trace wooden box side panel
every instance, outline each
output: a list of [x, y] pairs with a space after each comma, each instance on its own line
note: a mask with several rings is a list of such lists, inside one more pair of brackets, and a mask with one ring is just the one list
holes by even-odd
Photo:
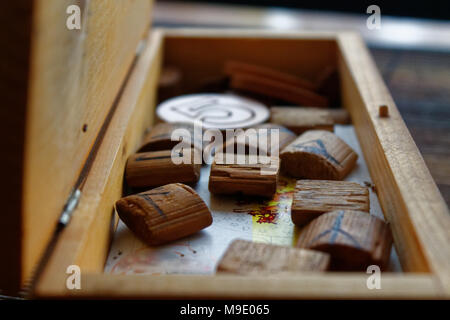
[[66, 26], [66, 9], [74, 1], [45, 1], [35, 1], [33, 15], [31, 59], [25, 144], [23, 211], [22, 279], [28, 276], [48, 243], [64, 204], [76, 182], [95, 140], [131, 65], [139, 42], [149, 28], [151, 4], [149, 0], [130, 1], [110, 1], [98, 0], [77, 2], [81, 10], [81, 30], [69, 30]]
[[[414, 272], [434, 272], [443, 280], [447, 282], [450, 266], [450, 217], [448, 209], [417, 148], [402, 119], [400, 114], [362, 40], [352, 33], [338, 37], [341, 50], [340, 64], [343, 102], [350, 111], [362, 149], [377, 191], [385, 216], [390, 223], [398, 253], [404, 270]], [[389, 117], [381, 119], [378, 114], [380, 105], [388, 105]]]
[[[234, 60], [267, 66], [300, 75], [314, 82], [324, 66], [337, 66], [337, 49], [336, 42], [332, 39], [322, 38], [312, 39], [306, 38], [301, 41], [297, 39], [281, 39], [274, 37], [263, 36], [245, 37], [219, 37], [205, 33], [201, 34], [191, 33], [179, 33], [175, 31], [169, 32], [165, 37], [164, 45], [165, 49], [164, 65], [175, 66], [181, 70], [182, 88], [188, 92], [198, 90], [206, 82], [224, 78], [223, 73], [225, 62]], [[300, 63], [297, 61], [305, 61]]]
[[139, 146], [146, 130], [153, 121], [153, 112], [156, 101], [156, 94], [162, 55], [161, 34], [154, 33], [146, 39], [145, 49], [138, 58], [131, 75], [119, 100], [117, 108], [109, 126], [83, 189], [83, 195], [70, 223], [62, 232], [37, 286], [36, 291], [38, 295], [44, 295], [50, 291], [58, 290], [62, 295], [66, 294], [65, 282], [67, 277], [66, 268], [73, 264], [78, 265], [83, 273], [93, 272], [102, 273], [107, 256], [115, 219], [114, 206], [115, 201], [121, 197], [122, 193], [124, 169], [128, 156], [134, 152]]

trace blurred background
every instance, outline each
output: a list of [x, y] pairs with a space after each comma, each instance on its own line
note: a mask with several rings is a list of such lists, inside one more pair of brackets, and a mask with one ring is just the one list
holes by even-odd
[[[269, 29], [295, 31], [295, 30], [324, 31], [350, 30], [359, 32], [364, 38], [383, 77], [446, 202], [450, 207], [450, 1], [286, 1], [282, 0], [272, 1], [179, 1], [157, 0], [153, 13], [153, 24], [158, 27], [203, 27]], [[367, 20], [374, 12], [367, 9], [371, 5], [377, 5], [380, 10], [380, 29], [368, 28]]]

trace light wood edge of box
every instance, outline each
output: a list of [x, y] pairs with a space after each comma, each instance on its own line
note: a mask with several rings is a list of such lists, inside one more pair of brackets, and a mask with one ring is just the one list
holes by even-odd
[[56, 297], [90, 299], [100, 298], [153, 299], [277, 299], [372, 299], [376, 298], [391, 299], [425, 299], [450, 298], [441, 292], [437, 279], [431, 275], [423, 274], [411, 274], [399, 275], [390, 273], [381, 275], [381, 289], [368, 289], [367, 282], [369, 275], [350, 273], [304, 273], [296, 275], [268, 276], [241, 276], [221, 274], [213, 276], [191, 275], [134, 275], [92, 274], [82, 275], [80, 290], [69, 290], [65, 289], [47, 293], [47, 298]]
[[[440, 280], [443, 288], [450, 294], [450, 216], [448, 208], [433, 179], [371, 57], [361, 38], [357, 34], [346, 33], [338, 36], [338, 44], [341, 50], [340, 65], [344, 104], [349, 110], [372, 178], [385, 216], [390, 223], [398, 253], [404, 270], [415, 272], [433, 272]], [[389, 118], [379, 118], [378, 113], [379, 105], [388, 105], [389, 111]], [[348, 90], [353, 86], [355, 90]]]
[[292, 38], [290, 39], [328, 40], [336, 40], [337, 34], [336, 32], [313, 31], [301, 31], [303, 32], [282, 30], [283, 31], [272, 30], [232, 28], [223, 29], [205, 28], [156, 28], [153, 30], [164, 33], [165, 37], [178, 37], [201, 38], [239, 38], [260, 39], [258, 38], [276, 39], [280, 38], [287, 39]]
[[[82, 192], [80, 202], [69, 224], [60, 235], [58, 242], [37, 286], [35, 294], [38, 296], [65, 286], [66, 268], [72, 264], [82, 266], [83, 272], [102, 272], [107, 256], [107, 251], [111, 238], [112, 230], [108, 226], [114, 227], [114, 223], [116, 214], [111, 210], [111, 204], [121, 197], [123, 176], [127, 158], [138, 148], [146, 128], [152, 124], [153, 109], [162, 56], [162, 35], [158, 32], [152, 32], [146, 39], [146, 44], [145, 48], [137, 60], [133, 71], [118, 103], [117, 109], [108, 128]], [[151, 67], [153, 71], [149, 73]]]

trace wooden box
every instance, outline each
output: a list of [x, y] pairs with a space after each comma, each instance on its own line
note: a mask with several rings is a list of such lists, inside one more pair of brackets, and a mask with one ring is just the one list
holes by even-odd
[[[92, 1], [91, 13], [107, 20], [100, 9], [110, 10], [116, 22], [120, 21], [133, 30], [131, 37], [117, 25], [113, 29], [93, 22], [89, 30], [94, 33], [109, 32], [104, 59], [98, 66], [93, 53], [99, 54], [95, 47], [78, 47], [76, 36], [73, 40], [74, 47], [86, 52], [74, 65], [85, 69], [87, 64], [99, 72], [78, 72], [66, 76], [58, 70], [39, 70], [40, 66], [48, 66], [49, 60], [68, 58], [69, 52], [55, 53], [55, 57], [40, 56], [35, 44], [32, 51], [37, 60], [24, 67], [22, 78], [28, 79], [25, 71], [31, 68], [33, 79], [21, 82], [25, 87], [15, 86], [14, 95], [25, 94], [25, 101], [9, 99], [19, 112], [2, 132], [4, 136], [16, 132], [16, 140], [2, 148], [10, 157], [1, 157], [2, 166], [11, 170], [2, 188], [2, 199], [7, 211], [1, 216], [0, 247], [9, 260], [0, 266], [0, 283], [6, 293], [14, 293], [33, 273], [39, 275], [33, 287], [33, 294], [38, 297], [81, 298], [283, 298], [293, 299], [338, 298], [450, 298], [450, 217], [448, 209], [429, 172], [363, 42], [357, 34], [344, 32], [317, 33], [232, 30], [175, 29], [146, 31], [149, 24], [149, 5], [147, 1], [128, 2], [119, 10], [99, 1]], [[162, 65], [177, 65], [183, 72], [186, 84], [194, 85], [203, 79], [217, 77], [227, 59], [247, 61], [313, 77], [324, 65], [332, 63], [339, 69], [342, 103], [349, 111], [385, 217], [390, 223], [403, 273], [382, 273], [382, 289], [369, 291], [366, 284], [368, 275], [359, 273], [316, 273], [287, 276], [165, 275], [157, 276], [104, 274], [103, 270], [117, 218], [113, 208], [115, 201], [121, 197], [125, 164], [128, 156], [137, 150], [146, 130], [153, 120], [158, 78]], [[68, 225], [55, 232], [59, 217], [68, 198], [79, 188], [81, 195]], [[71, 265], [79, 265], [82, 271], [80, 291], [66, 288], [67, 268]], [[388, 105], [389, 117], [379, 118], [380, 105]], [[47, 11], [39, 16], [58, 19]], [[63, 31], [59, 36], [70, 40], [72, 36]], [[143, 40], [135, 56], [135, 50], [143, 34]]]

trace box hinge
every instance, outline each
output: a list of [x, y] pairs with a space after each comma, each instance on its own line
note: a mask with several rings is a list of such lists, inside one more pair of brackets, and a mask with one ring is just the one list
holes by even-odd
[[64, 207], [59, 219], [58, 224], [59, 227], [65, 227], [69, 222], [71, 218], [73, 213], [77, 207], [82, 193], [80, 189], [75, 189], [71, 194], [68, 199], [68, 200], [64, 206]]

